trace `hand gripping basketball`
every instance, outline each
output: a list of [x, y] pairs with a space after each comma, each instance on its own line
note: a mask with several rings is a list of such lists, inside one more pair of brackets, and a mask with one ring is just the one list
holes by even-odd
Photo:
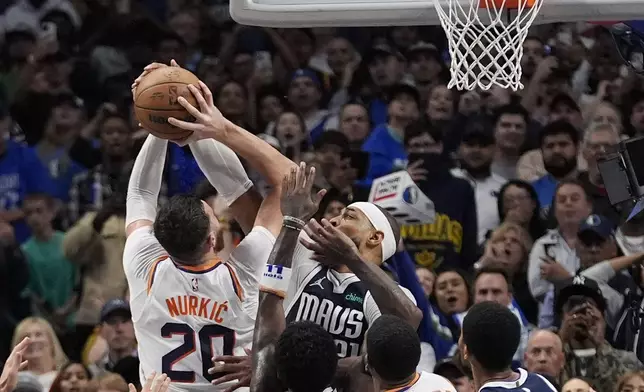
[[211, 138], [218, 139], [222, 137], [227, 127], [231, 124], [214, 105], [213, 97], [212, 93], [205, 83], [198, 81], [199, 88], [189, 84], [188, 88], [195, 98], [199, 106], [199, 110], [195, 107], [183, 97], [178, 98], [179, 104], [183, 106], [189, 114], [193, 116], [196, 120], [195, 122], [189, 122], [170, 117], [167, 121], [172, 125], [193, 133], [186, 139], [175, 141], [178, 145], [185, 145], [201, 139]]

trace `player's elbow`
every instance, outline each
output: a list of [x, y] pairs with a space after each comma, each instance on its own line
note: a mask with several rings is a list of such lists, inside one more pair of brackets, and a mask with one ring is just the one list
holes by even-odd
[[418, 328], [423, 318], [423, 314], [421, 310], [416, 306], [415, 305], [410, 307], [409, 313], [407, 317], [406, 318], [408, 322], [412, 327], [417, 328]]

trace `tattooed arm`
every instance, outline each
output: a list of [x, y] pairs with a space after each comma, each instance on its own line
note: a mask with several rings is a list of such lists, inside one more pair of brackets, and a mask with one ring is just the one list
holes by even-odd
[[[283, 225], [272, 251], [267, 264], [290, 269], [294, 251], [298, 241], [299, 234], [303, 226], [297, 222], [309, 219], [317, 210], [324, 191], [314, 194], [310, 193], [315, 177], [315, 169], [311, 168], [307, 171], [306, 165], [302, 163], [296, 170], [295, 166], [285, 178], [282, 185], [281, 209], [285, 217]], [[251, 391], [256, 392], [271, 392], [283, 390], [277, 377], [276, 364], [274, 358], [275, 346], [286, 325], [283, 304], [284, 294], [265, 287], [260, 287], [259, 304], [253, 341]]]

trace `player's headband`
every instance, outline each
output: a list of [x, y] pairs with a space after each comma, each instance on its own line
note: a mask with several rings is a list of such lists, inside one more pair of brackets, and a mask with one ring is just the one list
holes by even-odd
[[395, 254], [397, 246], [392, 228], [386, 216], [375, 204], [367, 202], [356, 202], [349, 205], [348, 207], [354, 208], [360, 210], [368, 219], [377, 231], [381, 231], [384, 235], [381, 243], [382, 251], [382, 260], [383, 262]]

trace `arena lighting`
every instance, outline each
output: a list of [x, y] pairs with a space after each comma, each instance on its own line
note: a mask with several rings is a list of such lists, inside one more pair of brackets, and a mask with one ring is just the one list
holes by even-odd
[[619, 145], [617, 151], [606, 156], [598, 160], [598, 167], [611, 204], [615, 206], [622, 205], [628, 208], [633, 206], [628, 216], [627, 221], [631, 219], [644, 210], [644, 136], [642, 136], [622, 141]]

